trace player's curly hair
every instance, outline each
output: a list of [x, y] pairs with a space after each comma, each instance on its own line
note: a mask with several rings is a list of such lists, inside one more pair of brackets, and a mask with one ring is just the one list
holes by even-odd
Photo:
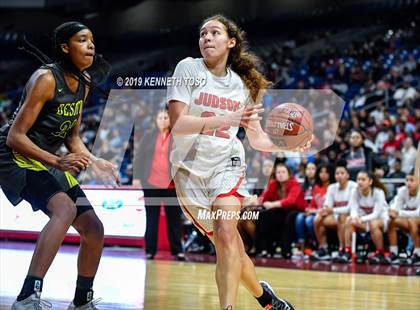
[[236, 38], [236, 45], [231, 49], [228, 57], [227, 64], [235, 72], [240, 76], [249, 90], [252, 100], [257, 103], [262, 97], [262, 93], [260, 91], [264, 92], [272, 83], [268, 80], [257, 70], [257, 67], [262, 61], [253, 53], [249, 51], [248, 44], [245, 38], [245, 32], [233, 21], [221, 14], [217, 14], [205, 19], [201, 25], [200, 28], [207, 22], [211, 20], [216, 20], [222, 23], [226, 28], [229, 38]]

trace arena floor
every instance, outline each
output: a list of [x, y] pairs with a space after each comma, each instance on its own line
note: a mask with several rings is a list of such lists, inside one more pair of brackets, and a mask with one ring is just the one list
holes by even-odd
[[[331, 264], [315, 264], [304, 261], [286, 261], [279, 259], [256, 259], [258, 277], [269, 281], [279, 294], [293, 303], [296, 309], [309, 309], [313, 310], [342, 309], [352, 310], [367, 309], [393, 309], [416, 310], [420, 309], [420, 277], [416, 276], [414, 268], [384, 266], [386, 267], [359, 265], [355, 267]], [[214, 277], [214, 258], [206, 255], [189, 255], [186, 262], [174, 262], [167, 253], [159, 254], [154, 261], [146, 261], [143, 250], [128, 248], [114, 248], [105, 249], [99, 272], [95, 281], [95, 298], [103, 298], [99, 304], [100, 309], [218, 309], [218, 297]], [[22, 282], [27, 272], [34, 244], [30, 243], [0, 242], [0, 309], [9, 309], [21, 287]], [[53, 303], [53, 309], [66, 309], [73, 295], [76, 278], [76, 265], [77, 247], [67, 245], [62, 247], [44, 282], [43, 297]], [[242, 286], [238, 296], [237, 309], [260, 309], [256, 301]]]

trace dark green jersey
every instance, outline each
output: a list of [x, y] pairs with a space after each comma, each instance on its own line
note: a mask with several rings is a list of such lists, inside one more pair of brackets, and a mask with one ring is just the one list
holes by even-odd
[[[56, 85], [53, 98], [45, 103], [33, 125], [27, 133], [28, 138], [39, 147], [44, 150], [54, 154], [63, 144], [65, 140], [71, 133], [71, 131], [76, 125], [84, 104], [85, 90], [85, 86], [79, 82], [76, 92], [72, 92], [67, 85], [64, 78], [64, 74], [59, 69], [56, 64], [50, 64], [40, 67], [43, 69], [49, 69], [53, 74], [55, 79]], [[10, 121], [0, 129], [0, 186], [7, 197], [14, 205], [18, 204], [22, 199], [20, 196], [22, 190], [27, 183], [26, 176], [26, 170], [39, 171], [43, 170], [48, 172], [59, 182], [64, 191], [78, 183], [68, 172], [63, 172], [43, 164], [40, 162], [22, 155], [11, 149], [6, 144], [7, 136], [10, 128], [13, 123], [25, 100], [27, 95], [25, 88], [19, 105]]]
[[[77, 123], [80, 114], [81, 114], [84, 103], [85, 91], [85, 86], [79, 82], [78, 87], [75, 93], [70, 90], [65, 81], [63, 73], [58, 68], [56, 64], [50, 64], [40, 67], [43, 69], [49, 69], [53, 73], [56, 83], [54, 97], [45, 103], [36, 120], [28, 132], [27, 135], [31, 141], [44, 150], [54, 153], [58, 150]], [[12, 118], [2, 131], [7, 132], [15, 118], [26, 98], [26, 88], [25, 88], [19, 105]]]

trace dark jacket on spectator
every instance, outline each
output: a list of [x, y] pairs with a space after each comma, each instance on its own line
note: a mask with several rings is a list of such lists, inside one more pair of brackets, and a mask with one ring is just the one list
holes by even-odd
[[[386, 164], [386, 159], [381, 158], [378, 154], [374, 153], [372, 149], [364, 146], [362, 148], [364, 153], [365, 161], [365, 166], [363, 170], [373, 171], [374, 168], [381, 167], [388, 168], [383, 166], [387, 165]], [[351, 152], [350, 148], [349, 150], [345, 151], [339, 159], [343, 159], [347, 161], [350, 156]], [[349, 171], [350, 175], [350, 179], [355, 180], [359, 171], [352, 170], [350, 169]]]

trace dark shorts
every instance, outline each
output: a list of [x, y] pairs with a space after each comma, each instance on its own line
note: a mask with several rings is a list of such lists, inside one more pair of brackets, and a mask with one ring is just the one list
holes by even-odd
[[93, 209], [82, 189], [81, 189], [79, 185], [75, 185], [67, 190], [64, 190], [62, 185], [47, 171], [36, 171], [28, 170], [26, 175], [27, 183], [21, 193], [21, 197], [30, 203], [34, 211], [42, 210], [47, 215], [51, 215], [51, 213], [47, 208], [50, 199], [58, 193], [66, 193], [76, 205], [77, 209], [76, 218], [83, 213], [89, 210], [93, 210]]

